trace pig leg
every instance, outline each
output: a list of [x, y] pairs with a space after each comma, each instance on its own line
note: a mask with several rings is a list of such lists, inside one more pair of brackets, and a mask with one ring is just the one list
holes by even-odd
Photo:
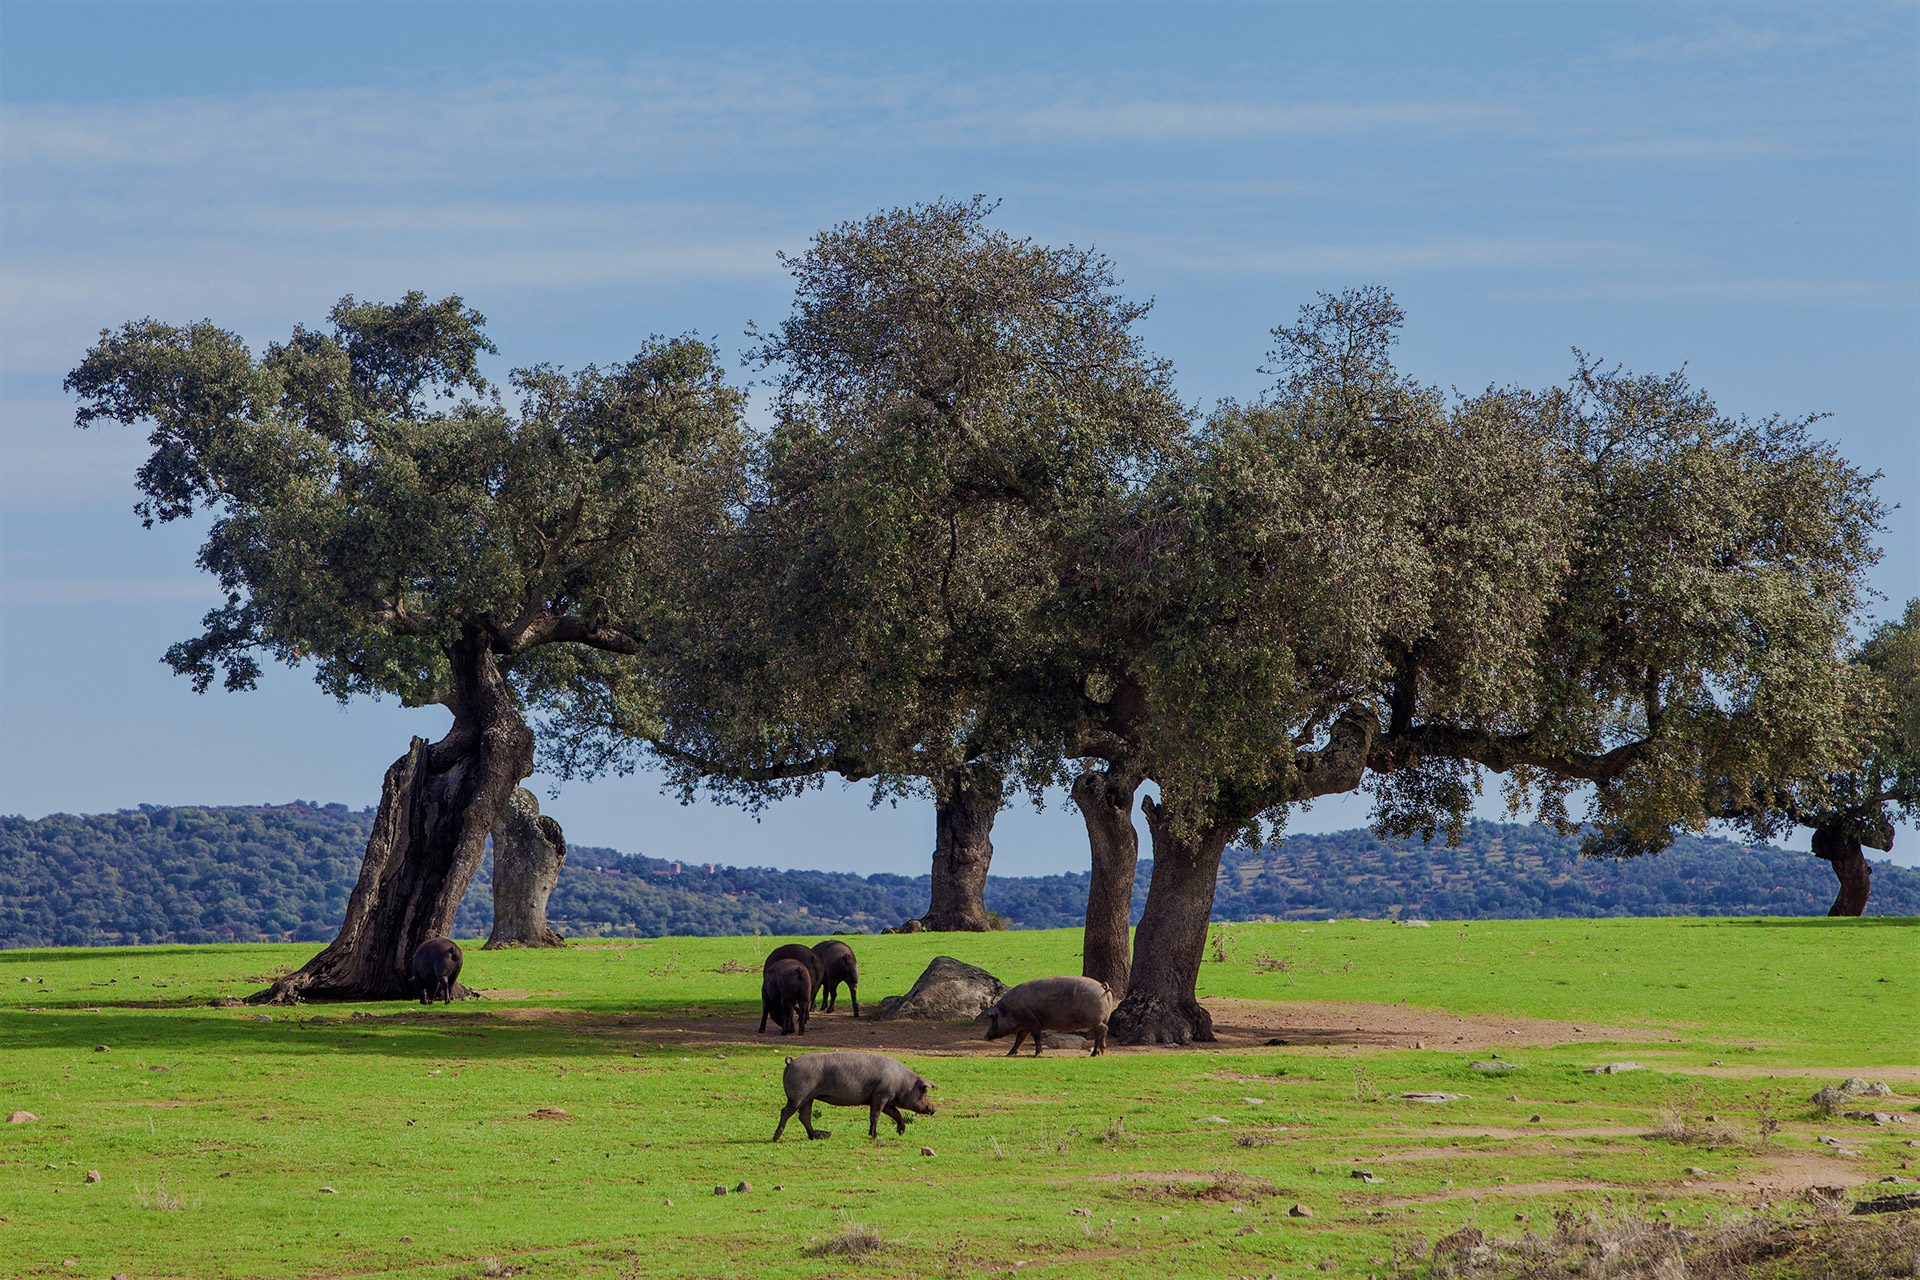
[[799, 1107], [799, 1117], [808, 1134], [809, 1139], [826, 1139], [830, 1137], [830, 1131], [822, 1129], [816, 1129], [813, 1123], [813, 1112], [814, 1102], [813, 1098], [809, 1097], [802, 1101]]
[[1103, 1022], [1092, 1028], [1093, 1047], [1089, 1056], [1098, 1056], [1104, 1052], [1108, 1031], [1107, 1024]]
[[1041, 1055], [1043, 1044], [1043, 1035], [1041, 1029], [1035, 1028], [1032, 1033], [1033, 1045], [1033, 1056], [1037, 1058]]
[[781, 1112], [776, 1130], [771, 1141], [778, 1142], [781, 1138], [784, 1131], [789, 1121], [799, 1109], [799, 1105], [790, 1100]]
[[900, 1112], [896, 1104], [890, 1100], [883, 1109], [885, 1114], [895, 1122], [898, 1134], [904, 1134], [908, 1121]]
[[849, 982], [848, 987], [849, 994], [852, 1005], [852, 1016], [857, 1019], [861, 1016], [857, 995], [857, 984]]
[[763, 999], [763, 1010], [757, 1034], [764, 1034], [766, 1027], [769, 1014], [769, 1009]]
[[1014, 1043], [1005, 1056], [1015, 1056], [1018, 1052], [1028, 1033], [1027, 1029], [1023, 1026], [1018, 1026], [1015, 1031]]
[[875, 1096], [870, 1104], [870, 1138], [877, 1139], [877, 1127], [879, 1119], [883, 1112], [891, 1108], [891, 1098], [884, 1096]]

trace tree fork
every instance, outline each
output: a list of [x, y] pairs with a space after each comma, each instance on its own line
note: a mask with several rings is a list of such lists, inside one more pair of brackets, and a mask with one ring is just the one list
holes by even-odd
[[922, 921], [930, 931], [988, 931], [991, 926], [984, 902], [984, 891], [992, 859], [991, 829], [1003, 799], [1003, 784], [996, 769], [978, 764], [948, 774], [945, 796], [936, 803], [936, 837], [929, 908]]
[[1091, 856], [1091, 875], [1083, 938], [1083, 975], [1105, 982], [1114, 993], [1126, 993], [1130, 981], [1130, 909], [1138, 858], [1138, 835], [1133, 823], [1134, 798], [1139, 779], [1107, 771], [1081, 773], [1072, 784], [1071, 796], [1081, 812], [1087, 829]]
[[515, 787], [532, 772], [534, 737], [515, 706], [486, 639], [478, 627], [469, 625], [448, 653], [455, 683], [453, 728], [436, 744], [417, 738], [386, 773], [380, 805], [340, 932], [331, 944], [299, 970], [248, 998], [250, 1003], [290, 1004], [301, 1000], [383, 1000], [411, 998], [410, 964], [414, 950], [429, 937], [449, 934], [459, 905], [484, 857], [486, 841]]

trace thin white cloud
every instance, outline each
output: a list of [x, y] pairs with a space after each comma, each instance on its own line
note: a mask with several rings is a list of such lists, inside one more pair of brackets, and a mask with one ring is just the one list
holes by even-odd
[[217, 585], [210, 579], [157, 580], [113, 578], [76, 578], [51, 580], [0, 581], [0, 605], [74, 605], [178, 603], [182, 602], [219, 603], [222, 597]]

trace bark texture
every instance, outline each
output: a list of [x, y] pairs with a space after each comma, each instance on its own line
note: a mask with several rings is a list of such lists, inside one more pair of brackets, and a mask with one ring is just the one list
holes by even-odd
[[492, 832], [494, 924], [484, 950], [511, 947], [564, 947], [565, 938], [549, 926], [546, 914], [548, 900], [556, 885], [567, 854], [562, 828], [553, 818], [540, 814], [537, 797], [523, 786], [515, 789]]
[[301, 1000], [376, 1000], [412, 998], [410, 963], [414, 950], [429, 937], [448, 935], [459, 905], [483, 859], [488, 836], [516, 786], [532, 772], [534, 738], [511, 699], [485, 637], [471, 627], [452, 648], [454, 724], [444, 739], [432, 744], [418, 738], [386, 774], [379, 809], [342, 927], [334, 941], [301, 969], [249, 998], [252, 1003], [291, 1003]]
[[1138, 835], [1133, 823], [1133, 805], [1139, 779], [1106, 771], [1089, 771], [1077, 777], [1070, 792], [1086, 823], [1091, 855], [1091, 877], [1083, 940], [1083, 975], [1105, 982], [1113, 992], [1127, 992], [1131, 969], [1130, 907], [1138, 859]]
[[922, 920], [928, 931], [986, 931], [991, 927], [984, 903], [984, 891], [992, 859], [991, 829], [1003, 799], [1003, 784], [997, 771], [988, 766], [975, 765], [948, 775], [944, 797], [936, 804], [936, 847], [933, 858], [930, 906]]
[[1829, 917], [1859, 917], [1863, 914], [1870, 896], [1871, 868], [1864, 855], [1862, 839], [1850, 824], [1833, 824], [1814, 829], [1810, 846], [1816, 856], [1830, 863], [1839, 882], [1839, 891], [1828, 913]]
[[1143, 802], [1153, 846], [1153, 872], [1142, 918], [1135, 934], [1134, 960], [1125, 997], [1109, 1017], [1109, 1038], [1122, 1044], [1213, 1042], [1212, 1018], [1195, 996], [1199, 967], [1202, 962], [1220, 860], [1235, 824], [1214, 824], [1190, 839], [1177, 837], [1164, 807], [1150, 799]]

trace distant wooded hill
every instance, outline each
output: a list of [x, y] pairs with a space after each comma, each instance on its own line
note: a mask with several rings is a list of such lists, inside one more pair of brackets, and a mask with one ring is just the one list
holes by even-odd
[[[0, 947], [329, 940], [342, 918], [373, 816], [371, 811], [297, 803], [263, 807], [157, 807], [93, 816], [0, 817]], [[1215, 899], [1214, 918], [1225, 921], [1368, 916], [1443, 919], [1688, 915], [1821, 915], [1831, 903], [1835, 882], [1826, 864], [1803, 854], [1685, 838], [1660, 856], [1615, 863], [1580, 859], [1576, 840], [1533, 826], [1475, 823], [1461, 846], [1384, 844], [1365, 831], [1295, 836], [1277, 848], [1228, 851]], [[602, 848], [573, 846], [548, 911], [553, 925], [567, 935], [786, 934], [874, 931], [925, 911], [930, 877], [680, 865]], [[1088, 875], [989, 879], [986, 902], [1015, 928], [1076, 927], [1083, 921]], [[1870, 914], [1920, 916], [1920, 871], [1876, 863]], [[458, 917], [458, 934], [484, 937], [491, 929], [490, 868], [483, 868]], [[1143, 861], [1135, 888], [1136, 921], [1152, 865]]]

